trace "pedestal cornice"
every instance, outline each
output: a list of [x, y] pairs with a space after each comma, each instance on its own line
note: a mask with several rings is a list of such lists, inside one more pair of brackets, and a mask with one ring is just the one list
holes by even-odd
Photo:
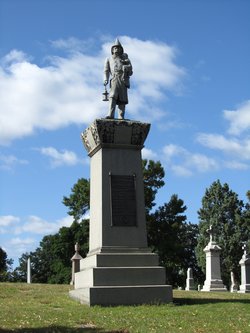
[[138, 149], [142, 149], [150, 128], [150, 124], [146, 123], [142, 123], [137, 121], [123, 120], [96, 119], [81, 135], [84, 145], [90, 157], [97, 151], [101, 148], [107, 148], [116, 146], [122, 148]]

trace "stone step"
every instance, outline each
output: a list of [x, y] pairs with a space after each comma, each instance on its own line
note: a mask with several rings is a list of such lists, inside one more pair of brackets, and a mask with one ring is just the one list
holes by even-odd
[[128, 286], [143, 285], [165, 285], [165, 267], [100, 267], [96, 268], [89, 268], [81, 271], [75, 274], [75, 289], [87, 287], [98, 286], [123, 286], [130, 285]]
[[168, 285], [146, 285], [142, 286], [115, 286], [97, 287], [83, 288], [75, 290], [71, 290], [69, 294], [71, 298], [77, 300], [83, 304], [86, 304], [91, 306], [96, 305], [106, 306], [115, 305], [128, 305], [151, 304], [156, 304], [167, 303], [172, 302], [173, 297], [172, 292], [172, 287]]
[[80, 265], [80, 270], [84, 269], [87, 267], [135, 267], [148, 266], [152, 267], [153, 266], [157, 266], [159, 260], [157, 255], [153, 253], [137, 253], [133, 254], [129, 253], [99, 253], [101, 254], [96, 254], [85, 258], [81, 260]]

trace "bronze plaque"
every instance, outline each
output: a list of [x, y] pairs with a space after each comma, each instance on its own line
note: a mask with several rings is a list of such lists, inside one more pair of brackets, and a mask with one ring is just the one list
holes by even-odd
[[136, 226], [136, 199], [135, 180], [135, 176], [123, 175], [111, 175], [111, 202], [112, 222], [112, 226]]

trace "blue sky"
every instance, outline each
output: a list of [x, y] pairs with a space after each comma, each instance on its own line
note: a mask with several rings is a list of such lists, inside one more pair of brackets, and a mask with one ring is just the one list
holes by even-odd
[[94, 119], [106, 116], [108, 105], [101, 101], [104, 59], [110, 54], [110, 47], [118, 35], [130, 59], [134, 69], [126, 114], [126, 118], [151, 122], [151, 129], [142, 155], [146, 158], [160, 160], [165, 169], [165, 187], [158, 192], [157, 205], [169, 201], [171, 194], [177, 193], [187, 206], [186, 214], [189, 222], [198, 223], [197, 211], [201, 206], [201, 200], [206, 188], [218, 179], [227, 184], [246, 202], [246, 193], [249, 189], [250, 147], [250, 93], [249, 89], [250, 67], [250, 2], [246, 0], [225, 1], [177, 0], [112, 1], [82, 0], [0, 0], [0, 208], [0, 245], [16, 263], [22, 253], [35, 250], [44, 235], [57, 232], [61, 226], [69, 226], [72, 222], [62, 201], [63, 195], [69, 195], [72, 185], [81, 177], [89, 178], [89, 159], [80, 139], [80, 134]]

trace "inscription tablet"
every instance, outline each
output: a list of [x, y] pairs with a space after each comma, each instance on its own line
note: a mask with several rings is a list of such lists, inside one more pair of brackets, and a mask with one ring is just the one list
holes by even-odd
[[111, 202], [112, 222], [112, 226], [136, 226], [136, 199], [135, 180], [135, 176], [125, 175], [111, 175]]

